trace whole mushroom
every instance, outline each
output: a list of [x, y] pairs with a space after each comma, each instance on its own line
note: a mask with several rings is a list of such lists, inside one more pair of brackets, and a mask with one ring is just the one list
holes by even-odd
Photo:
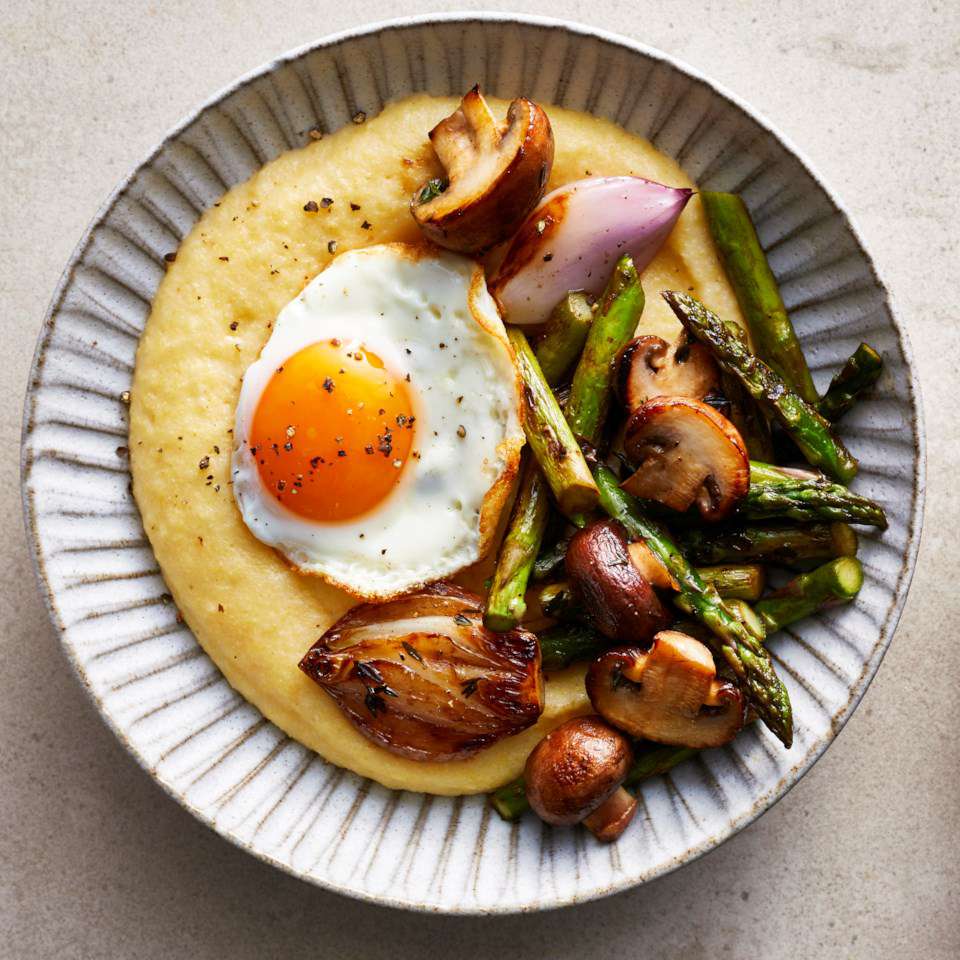
[[437, 245], [463, 253], [479, 253], [512, 236], [543, 195], [553, 163], [554, 141], [549, 119], [541, 106], [526, 98], [512, 100], [504, 123], [497, 122], [477, 85], [464, 96], [458, 109], [430, 131], [429, 137], [447, 178], [428, 181], [417, 190], [411, 201], [411, 212], [426, 237]]
[[578, 531], [570, 540], [565, 562], [567, 576], [587, 620], [598, 631], [611, 640], [643, 644], [650, 640], [656, 632], [668, 626], [671, 618], [649, 581], [632, 561], [623, 527], [614, 520], [603, 520]]
[[622, 785], [633, 762], [632, 749], [627, 738], [598, 717], [586, 716], [569, 720], [557, 727], [541, 741], [529, 756], [525, 770], [526, 794], [531, 807], [545, 822], [555, 825], [571, 825], [582, 822], [601, 842], [612, 842], [620, 837], [636, 813], [637, 801]]
[[699, 748], [717, 747], [731, 741], [744, 724], [745, 708], [743, 695], [735, 685], [718, 677], [712, 655], [704, 644], [688, 635], [674, 630], [666, 630], [657, 634], [649, 652], [633, 646], [607, 650], [590, 666], [586, 681], [588, 695], [595, 710], [608, 722], [632, 736], [671, 745]]

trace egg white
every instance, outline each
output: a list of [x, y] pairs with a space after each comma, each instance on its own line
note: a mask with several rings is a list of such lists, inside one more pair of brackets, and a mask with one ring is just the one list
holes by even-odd
[[[319, 575], [361, 598], [383, 599], [451, 575], [480, 558], [486, 532], [497, 520], [483, 514], [494, 499], [490, 491], [513, 475], [523, 442], [518, 379], [497, 308], [485, 285], [482, 268], [471, 259], [447, 252], [401, 244], [386, 244], [340, 254], [281, 311], [260, 356], [245, 372], [236, 413], [232, 488], [245, 523], [255, 537], [273, 547], [304, 573]], [[362, 345], [380, 356], [391, 371], [408, 376], [417, 424], [412, 446], [421, 456], [408, 458], [398, 483], [387, 497], [368, 513], [345, 522], [325, 523], [307, 520], [285, 509], [263, 486], [248, 440], [259, 398], [279, 365], [309, 344], [338, 337], [346, 348]]]

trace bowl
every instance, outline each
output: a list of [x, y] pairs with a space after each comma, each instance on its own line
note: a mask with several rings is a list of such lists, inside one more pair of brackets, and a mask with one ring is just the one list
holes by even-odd
[[[771, 806], [808, 770], [852, 714], [890, 642], [910, 583], [919, 540], [924, 484], [923, 432], [909, 346], [873, 264], [841, 206], [794, 148], [751, 109], [688, 67], [634, 41], [573, 24], [525, 16], [456, 14], [405, 19], [338, 34], [284, 56], [222, 90], [169, 134], [110, 196], [71, 257], [41, 330], [25, 406], [22, 448], [23, 502], [39, 583], [69, 659], [102, 715], [131, 753], [171, 796], [224, 837], [282, 869], [331, 890], [383, 904], [446, 913], [506, 913], [557, 907], [623, 890], [674, 869], [719, 844]], [[610, 118], [675, 157], [703, 187], [742, 192], [752, 212], [820, 388], [863, 338], [885, 354], [886, 368], [877, 389], [845, 419], [843, 432], [863, 464], [855, 489], [884, 503], [891, 527], [861, 538], [866, 582], [856, 601], [777, 635], [770, 646], [795, 705], [796, 741], [788, 752], [757, 724], [724, 749], [710, 751], [641, 786], [639, 819], [615, 846], [594, 844], [580, 829], [547, 829], [531, 816], [511, 825], [501, 821], [482, 796], [447, 798], [392, 791], [335, 767], [292, 740], [231, 689], [177, 615], [146, 537], [129, 486], [126, 415], [136, 347], [164, 268], [164, 254], [175, 249], [206, 207], [282, 151], [305, 144], [313, 127], [329, 132], [408, 93], [459, 94], [478, 81], [492, 94], [529, 97]]]

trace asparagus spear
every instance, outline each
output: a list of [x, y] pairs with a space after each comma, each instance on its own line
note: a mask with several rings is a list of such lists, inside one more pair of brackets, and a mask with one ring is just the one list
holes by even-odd
[[593, 658], [609, 645], [602, 636], [584, 624], [571, 621], [553, 626], [541, 632], [539, 638], [543, 669], [547, 672], [561, 670], [574, 662]]
[[736, 194], [702, 191], [700, 195], [714, 242], [756, 344], [758, 355], [772, 367], [807, 404], [817, 404], [818, 396], [798, 339], [783, 303], [777, 283], [758, 238], [753, 222], [741, 198]]
[[808, 573], [801, 574], [782, 588], [756, 604], [754, 610], [771, 633], [822, 609], [852, 600], [858, 594], [863, 582], [862, 564], [854, 557], [844, 556], [823, 565]]
[[544, 335], [536, 344], [535, 351], [545, 378], [552, 385], [560, 383], [582, 352], [593, 320], [593, 315], [589, 301], [583, 292], [574, 291], [567, 294], [555, 307], [547, 324]]
[[503, 539], [484, 613], [484, 624], [490, 629], [503, 632], [513, 629], [521, 620], [526, 610], [525, 595], [529, 578], [549, 517], [548, 494], [535, 461], [531, 457], [526, 462], [506, 534]]
[[502, 819], [509, 822], [519, 819], [523, 814], [529, 810], [529, 805], [526, 797], [525, 782], [522, 776], [499, 788], [489, 795], [490, 802]]
[[791, 390], [780, 375], [763, 361], [750, 353], [742, 343], [728, 331], [724, 323], [701, 303], [688, 295], [673, 291], [665, 291], [663, 296], [689, 332], [711, 349], [721, 368], [736, 376], [751, 395], [766, 406], [779, 421], [810, 463], [822, 468], [841, 483], [849, 483], [857, 473], [857, 461], [833, 434], [829, 423], [803, 398]]
[[[773, 442], [769, 425], [757, 403], [735, 376], [725, 371], [721, 371], [721, 385], [724, 395], [730, 403], [729, 417], [743, 438], [750, 456], [762, 460], [773, 460]], [[747, 347], [746, 333], [734, 322], [726, 322], [727, 329]]]
[[699, 753], [699, 750], [687, 747], [665, 746], [651, 744], [645, 749], [638, 751], [633, 765], [628, 773], [623, 785], [628, 787], [633, 786], [646, 779], [667, 773], [676, 766]]
[[[633, 787], [645, 780], [668, 772], [676, 766], [696, 755], [700, 751], [690, 748], [649, 744], [637, 750], [634, 762], [623, 782], [624, 786]], [[491, 803], [501, 817], [507, 821], [514, 821], [530, 809], [526, 797], [524, 778], [520, 777], [490, 794]]]
[[818, 407], [820, 414], [828, 420], [835, 421], [845, 414], [854, 404], [862, 393], [874, 384], [882, 373], [883, 360], [879, 353], [865, 343], [861, 343], [858, 348], [832, 380], [824, 396], [820, 401]]
[[756, 601], [762, 593], [765, 585], [765, 572], [763, 566], [755, 564], [745, 565], [724, 564], [722, 565], [697, 567], [697, 571], [704, 581], [715, 588], [720, 596], [725, 599], [739, 599], [747, 601]]
[[563, 570], [568, 543], [568, 539], [562, 538], [554, 544], [540, 553], [534, 564], [532, 575], [533, 581], [544, 581], [556, 576]]
[[516, 354], [518, 368], [522, 379], [525, 402], [524, 426], [529, 446], [560, 509], [566, 516], [577, 516], [591, 511], [597, 504], [598, 491], [582, 452], [574, 437], [559, 405], [524, 334], [516, 327], [508, 329], [508, 336]]
[[751, 520], [788, 519], [800, 522], [837, 521], [866, 524], [886, 529], [887, 519], [881, 506], [873, 501], [850, 492], [847, 488], [824, 479], [793, 479], [769, 483], [751, 482], [747, 495], [738, 508], [739, 514]]
[[583, 352], [573, 377], [569, 399], [566, 406], [566, 415], [575, 436], [591, 447], [598, 447], [609, 406], [613, 376], [613, 362], [617, 353], [632, 337], [637, 327], [645, 302], [644, 293], [631, 256], [624, 255], [618, 262], [599, 302], [595, 319], [589, 332]]
[[856, 533], [845, 523], [823, 523], [800, 527], [791, 525], [747, 525], [688, 529], [681, 535], [681, 545], [694, 562], [703, 564], [740, 563], [758, 561], [788, 565], [827, 560], [840, 556], [854, 556], [857, 550], [858, 542]]
[[600, 495], [600, 506], [612, 517], [622, 523], [632, 537], [642, 539], [667, 568], [680, 587], [675, 602], [678, 607], [702, 622], [713, 632], [713, 650], [724, 658], [736, 675], [758, 715], [787, 748], [792, 742], [792, 716], [788, 693], [777, 675], [763, 644], [764, 634], [752, 630], [733, 615], [715, 590], [707, 585], [663, 529], [644, 515], [636, 500], [623, 491], [612, 471], [601, 465], [594, 469]]

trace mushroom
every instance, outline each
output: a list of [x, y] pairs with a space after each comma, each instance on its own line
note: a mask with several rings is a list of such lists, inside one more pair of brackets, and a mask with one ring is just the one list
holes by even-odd
[[582, 607], [584, 617], [596, 630], [615, 641], [644, 644], [670, 623], [670, 617], [648, 580], [630, 560], [625, 533], [620, 524], [611, 519], [595, 523], [579, 531], [571, 538], [566, 555], [567, 576]]
[[698, 400], [681, 397], [658, 397], [645, 403], [631, 415], [626, 427], [623, 446], [626, 455], [637, 469], [621, 486], [625, 491], [640, 498], [657, 501], [677, 511], [685, 511], [695, 502], [704, 521], [717, 521], [725, 518], [748, 492], [750, 475], [749, 460], [744, 442], [733, 424], [708, 405]]
[[707, 348], [698, 342], [691, 342], [683, 332], [671, 345], [658, 336], [642, 336], [634, 338], [621, 349], [616, 361], [616, 381], [618, 396], [631, 414], [654, 396], [676, 396], [702, 400], [719, 388], [720, 376], [716, 365]]
[[632, 563], [644, 578], [648, 580], [654, 587], [666, 590], [679, 590], [679, 585], [668, 569], [647, 545], [643, 539], [628, 544], [627, 549], [628, 555]]
[[429, 137], [446, 175], [446, 180], [430, 180], [416, 191], [411, 201], [411, 212], [427, 238], [440, 246], [464, 253], [478, 253], [512, 236], [541, 199], [552, 168], [554, 143], [550, 122], [541, 106], [526, 98], [512, 100], [504, 123], [497, 123], [477, 85], [464, 96], [458, 110], [431, 129]]
[[528, 758], [525, 770], [526, 794], [531, 807], [545, 822], [558, 826], [582, 823], [602, 842], [611, 842], [619, 838], [634, 817], [638, 802], [622, 785], [633, 761], [632, 751], [628, 739], [594, 715], [570, 719], [557, 727], [538, 744]]
[[718, 678], [712, 655], [706, 645], [686, 634], [670, 629], [657, 634], [648, 653], [634, 646], [605, 651], [591, 666], [586, 677], [587, 692], [594, 708], [605, 720], [634, 737], [647, 739], [665, 744], [698, 748], [716, 747], [728, 743], [743, 726], [745, 713], [744, 699], [739, 689], [731, 683]]

